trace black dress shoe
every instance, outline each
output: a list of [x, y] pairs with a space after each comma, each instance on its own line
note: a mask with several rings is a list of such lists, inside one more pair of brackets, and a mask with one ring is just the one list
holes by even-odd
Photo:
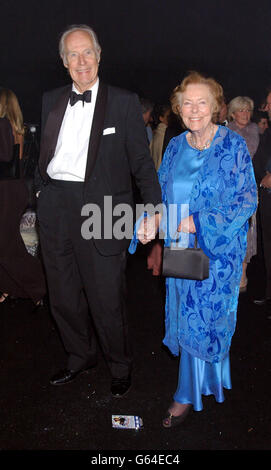
[[83, 373], [88, 371], [90, 369], [84, 369], [75, 371], [73, 370], [64, 369], [59, 372], [51, 378], [50, 383], [52, 385], [61, 385], [72, 382], [79, 374]]
[[120, 398], [126, 395], [128, 392], [131, 386], [131, 378], [132, 377], [128, 376], [127, 377], [119, 378], [114, 378], [112, 379], [111, 388], [111, 394], [112, 394], [114, 398]]

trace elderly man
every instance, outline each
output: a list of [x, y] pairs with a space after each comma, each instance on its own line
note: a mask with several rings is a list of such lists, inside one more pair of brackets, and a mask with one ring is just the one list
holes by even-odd
[[[161, 202], [160, 188], [149, 150], [139, 101], [136, 94], [103, 84], [98, 77], [101, 49], [95, 32], [86, 25], [75, 25], [65, 30], [60, 40], [60, 54], [73, 82], [71, 85], [45, 93], [42, 111], [42, 133], [39, 170], [43, 183], [38, 199], [38, 211], [41, 245], [48, 283], [51, 309], [59, 329], [68, 358], [67, 367], [52, 377], [51, 384], [59, 385], [71, 382], [79, 374], [94, 366], [96, 362], [96, 347], [93, 329], [97, 334], [101, 347], [112, 376], [111, 392], [114, 397], [123, 397], [131, 386], [132, 355], [128, 335], [125, 302], [125, 280], [126, 252], [130, 239], [118, 237], [108, 229], [116, 218], [111, 216], [118, 204], [133, 206], [133, 198], [131, 178], [132, 174], [140, 191], [143, 203], [155, 206]], [[87, 208], [90, 203], [99, 208], [101, 215], [101, 235], [90, 237], [82, 232], [82, 208]], [[154, 214], [147, 229], [143, 221], [138, 232], [140, 241], [146, 243], [155, 237], [159, 222], [159, 214]], [[111, 202], [111, 214], [104, 207], [105, 199]]]

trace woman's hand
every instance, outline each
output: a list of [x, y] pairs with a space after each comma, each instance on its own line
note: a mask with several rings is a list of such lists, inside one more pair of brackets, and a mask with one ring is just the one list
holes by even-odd
[[149, 217], [145, 217], [142, 221], [138, 230], [137, 235], [139, 240], [142, 244], [146, 244], [155, 239], [159, 226], [161, 220], [161, 216], [160, 214], [156, 214], [153, 216]]
[[196, 232], [196, 228], [194, 224], [193, 216], [191, 214], [190, 216], [183, 219], [182, 220], [179, 225], [177, 229], [178, 232], [190, 233], [194, 233]]

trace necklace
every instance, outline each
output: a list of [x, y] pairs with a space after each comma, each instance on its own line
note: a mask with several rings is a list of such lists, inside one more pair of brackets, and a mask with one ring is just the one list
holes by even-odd
[[196, 144], [193, 133], [191, 131], [190, 136], [190, 142], [193, 148], [198, 149], [196, 150], [202, 151], [208, 148], [211, 144], [214, 134], [215, 125], [214, 127], [212, 124], [211, 134], [209, 138], [207, 140], [203, 146], [200, 146]]

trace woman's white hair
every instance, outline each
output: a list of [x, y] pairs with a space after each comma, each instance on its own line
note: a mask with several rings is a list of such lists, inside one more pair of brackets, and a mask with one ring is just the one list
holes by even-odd
[[64, 65], [67, 65], [67, 62], [65, 50], [65, 40], [68, 35], [73, 32], [78, 31], [83, 31], [88, 33], [91, 38], [93, 42], [95, 52], [97, 60], [99, 61], [100, 60], [101, 48], [96, 34], [92, 28], [88, 26], [83, 24], [78, 24], [80, 25], [72, 25], [67, 28], [61, 35], [59, 42], [59, 53], [63, 61]]
[[252, 113], [254, 108], [254, 104], [253, 100], [249, 97], [245, 96], [237, 96], [230, 101], [228, 105], [228, 118], [229, 120], [233, 120], [233, 114], [237, 111], [241, 109], [248, 108], [248, 110]]

